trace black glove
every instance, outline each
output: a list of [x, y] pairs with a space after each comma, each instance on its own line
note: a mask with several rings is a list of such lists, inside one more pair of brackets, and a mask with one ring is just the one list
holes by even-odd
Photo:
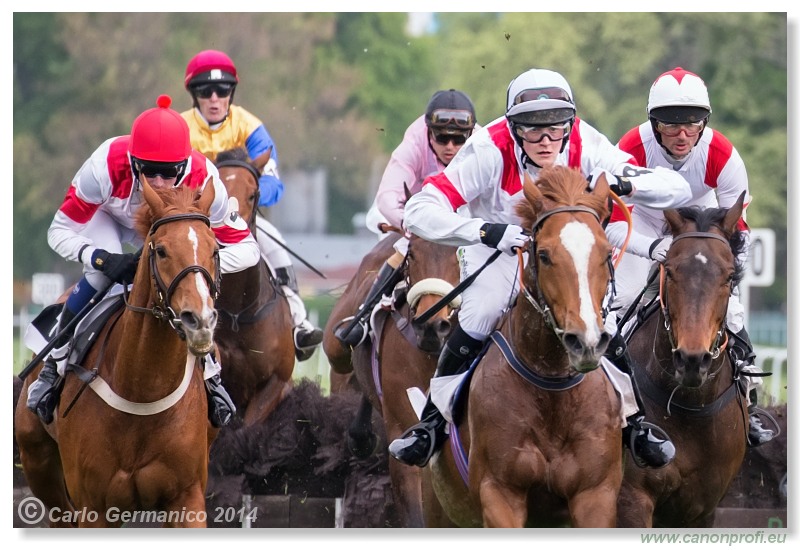
[[617, 176], [613, 176], [617, 179], [617, 183], [612, 183], [608, 186], [612, 192], [618, 196], [623, 196], [631, 194], [633, 190], [633, 186], [630, 180], [627, 176]]
[[480, 229], [480, 239], [482, 243], [490, 247], [495, 248], [510, 255], [516, 254], [516, 249], [525, 247], [529, 239], [522, 228], [516, 225], [512, 224], [484, 223]]
[[139, 259], [139, 253], [111, 253], [102, 249], [96, 249], [92, 255], [92, 266], [96, 269], [101, 272], [112, 281], [122, 284], [131, 283], [134, 278]]

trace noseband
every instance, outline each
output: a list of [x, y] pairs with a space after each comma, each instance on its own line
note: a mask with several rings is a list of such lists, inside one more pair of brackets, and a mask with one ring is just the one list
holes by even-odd
[[[157, 268], [155, 257], [155, 248], [151, 239], [148, 244], [149, 252], [149, 263], [151, 275], [156, 290], [157, 302], [152, 308], [142, 308], [130, 305], [126, 302], [127, 307], [135, 311], [151, 313], [157, 319], [167, 321], [183, 340], [185, 336], [179, 317], [170, 304], [173, 293], [182, 279], [191, 273], [200, 273], [207, 282], [214, 302], [218, 298], [219, 288], [220, 266], [219, 251], [214, 251], [214, 258], [216, 279], [212, 277], [206, 268], [196, 264], [188, 266], [179, 272], [169, 285], [166, 285]], [[161, 226], [175, 221], [194, 220], [202, 221], [206, 226], [210, 227], [210, 221], [206, 215], [188, 213], [164, 217], [154, 222], [149, 232], [150, 237]]]
[[[534, 297], [523, 283], [523, 266], [522, 251], [518, 250], [520, 270], [520, 284], [521, 290], [526, 299], [543, 318], [546, 325], [555, 333], [559, 340], [563, 340], [564, 330], [558, 327], [553, 314], [549, 306], [543, 298], [537, 270], [536, 247], [536, 236], [546, 219], [555, 214], [569, 212], [587, 212], [600, 222], [599, 215], [593, 209], [583, 206], [566, 206], [553, 209], [544, 213], [536, 220], [531, 229], [532, 237], [529, 246], [529, 264], [531, 269], [537, 297]], [[613, 266], [609, 258], [608, 265], [613, 281]], [[605, 318], [607, 312], [604, 307], [603, 318]]]
[[[660, 264], [660, 284], [661, 308], [664, 319], [664, 323], [665, 329], [669, 338], [671, 349], [674, 354], [678, 349], [672, 329], [667, 298], [664, 273], [664, 265]], [[722, 341], [725, 334], [724, 323], [725, 316], [723, 316], [723, 324], [719, 329], [709, 351], [714, 359], [718, 358], [728, 340]], [[684, 238], [709, 238], [716, 239], [726, 244], [730, 248], [730, 243], [723, 237], [715, 233], [707, 232], [687, 232], [679, 235], [673, 239], [672, 244]]]

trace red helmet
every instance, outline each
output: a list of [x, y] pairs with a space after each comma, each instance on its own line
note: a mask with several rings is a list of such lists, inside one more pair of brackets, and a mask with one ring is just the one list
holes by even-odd
[[234, 85], [238, 83], [237, 69], [229, 56], [223, 52], [216, 50], [204, 50], [195, 55], [187, 64], [184, 81], [186, 89], [190, 89], [193, 85], [217, 82], [229, 83]]
[[136, 118], [132, 126], [128, 149], [131, 156], [137, 159], [160, 163], [178, 163], [187, 160], [191, 154], [190, 133], [188, 125], [178, 112], [169, 108], [172, 101], [169, 95], [160, 95], [157, 100], [157, 107], [145, 111]]

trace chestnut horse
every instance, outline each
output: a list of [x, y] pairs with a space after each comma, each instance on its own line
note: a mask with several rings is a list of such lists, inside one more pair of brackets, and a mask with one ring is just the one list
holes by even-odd
[[[208, 213], [214, 198], [214, 185], [207, 185], [198, 200], [193, 189], [180, 187], [156, 192], [143, 178], [142, 191], [145, 203], [135, 218], [145, 244], [125, 310], [100, 331], [84, 362], [86, 370], [96, 369], [96, 377], [88, 385], [75, 375], [66, 376], [54, 422], [45, 427], [26, 405], [26, 399], [20, 399], [15, 412], [15, 433], [24, 473], [33, 494], [52, 510], [59, 509], [54, 526], [104, 527], [121, 525], [118, 512], [162, 511], [169, 514], [165, 521], [168, 526], [205, 527], [205, 493], [210, 446], [217, 432], [208, 421], [206, 390], [200, 361], [212, 348], [217, 315], [214, 308], [219, 272], [218, 244], [209, 226]], [[38, 374], [38, 367], [25, 379], [22, 396]]]
[[603, 369], [597, 369], [610, 337], [604, 331], [601, 309], [611, 276], [611, 249], [600, 222], [608, 216], [609, 187], [603, 176], [591, 191], [579, 171], [565, 167], [543, 168], [535, 185], [526, 176], [524, 196], [516, 208], [523, 226], [530, 228], [534, 237], [527, 248], [528, 261], [521, 274], [521, 289], [513, 308], [502, 320], [483, 355], [470, 369], [466, 400], [455, 403], [457, 430], [451, 423], [449, 440], [429, 464], [432, 483], [442, 507], [453, 522], [462, 527], [552, 527], [569, 523], [575, 527], [615, 527], [617, 499], [622, 477], [621, 415], [619, 398]]
[[[225, 384], [246, 426], [264, 421], [290, 390], [295, 360], [291, 317], [288, 303], [265, 261], [261, 260], [257, 265], [236, 273], [226, 273], [222, 277], [220, 298], [217, 303], [220, 320], [216, 334], [216, 340], [221, 356]], [[269, 236], [257, 234], [255, 223], [259, 194], [258, 177], [269, 158], [270, 151], [251, 162], [245, 150], [240, 148], [220, 153], [216, 159], [216, 165], [229, 195], [238, 205], [239, 215], [246, 220], [256, 241]]]
[[744, 193], [731, 209], [689, 207], [665, 211], [665, 216], [674, 239], [661, 268], [660, 308], [637, 327], [629, 339], [630, 354], [636, 365], [634, 370], [649, 416], [656, 418], [675, 443], [676, 457], [666, 468], [656, 470], [642, 469], [627, 463], [619, 501], [619, 526], [624, 527], [711, 527], [714, 522], [714, 512], [740, 468], [744, 458], [749, 422], [740, 373], [735, 370], [725, 349], [726, 339], [725, 320], [729, 296], [742, 275], [742, 267], [736, 259], [744, 244], [743, 234], [736, 229], [741, 216], [744, 198]]
[[[381, 414], [387, 440], [392, 441], [420, 420], [410, 405], [406, 392], [407, 388], [416, 387], [426, 391], [436, 368], [437, 361], [442, 348], [457, 322], [457, 307], [460, 303], [460, 297], [455, 298], [422, 324], [418, 318], [459, 283], [459, 270], [455, 247], [433, 243], [412, 235], [403, 266], [406, 294], [405, 302], [400, 304], [383, 326], [377, 345], [362, 345], [353, 353], [353, 369], [358, 382], [370, 404]], [[405, 465], [396, 460], [389, 460], [395, 511], [401, 527], [424, 527], [421, 469]], [[350, 430], [350, 437], [359, 437], [355, 430], [359, 421], [358, 416]]]

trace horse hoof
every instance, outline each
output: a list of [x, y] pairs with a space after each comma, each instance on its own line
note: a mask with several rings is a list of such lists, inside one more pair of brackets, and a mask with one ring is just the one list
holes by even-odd
[[348, 449], [353, 456], [358, 459], [364, 459], [370, 457], [377, 451], [379, 442], [377, 436], [371, 434], [365, 437], [355, 437], [351, 435], [348, 435]]

